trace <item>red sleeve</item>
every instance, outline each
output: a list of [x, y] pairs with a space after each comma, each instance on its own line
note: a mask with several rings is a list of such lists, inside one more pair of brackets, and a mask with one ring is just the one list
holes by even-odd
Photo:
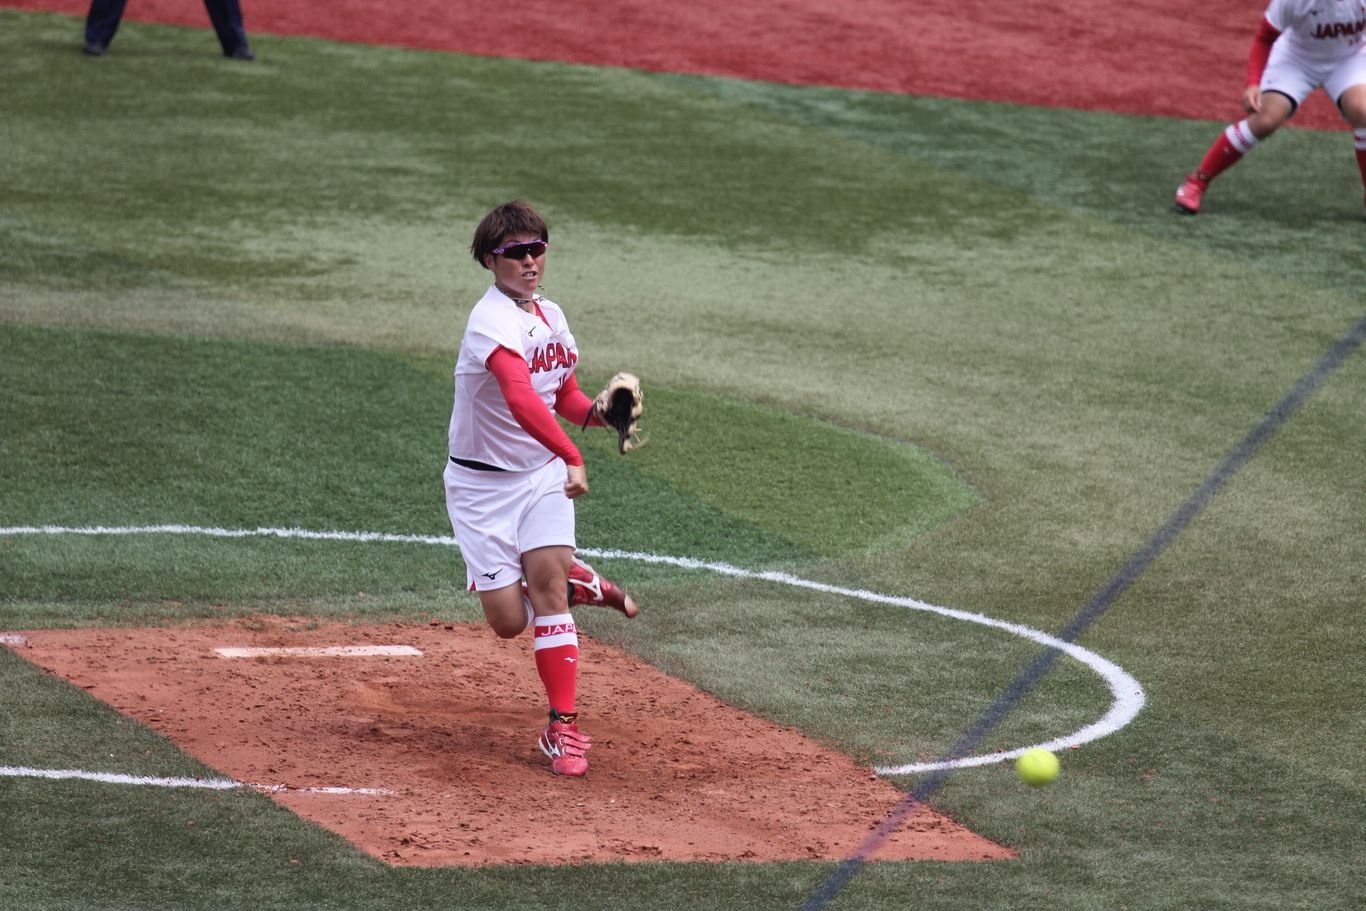
[[552, 413], [543, 403], [532, 386], [529, 369], [524, 358], [506, 347], [499, 347], [490, 356], [486, 365], [495, 378], [514, 418], [526, 432], [569, 465], [583, 465], [582, 457]]
[[1269, 57], [1272, 46], [1281, 33], [1267, 20], [1263, 18], [1259, 29], [1255, 36], [1249, 52], [1248, 66], [1247, 85], [1259, 85]]
[[575, 377], [571, 372], [556, 395], [555, 409], [557, 413], [580, 427], [595, 426], [603, 426], [602, 422], [592, 413], [593, 402], [580, 390]]

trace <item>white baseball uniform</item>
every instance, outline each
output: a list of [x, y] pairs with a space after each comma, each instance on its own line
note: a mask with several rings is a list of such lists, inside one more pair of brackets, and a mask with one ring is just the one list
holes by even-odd
[[493, 285], [470, 313], [455, 369], [455, 399], [448, 432], [449, 454], [457, 458], [479, 461], [508, 470], [525, 470], [540, 466], [553, 457], [547, 448], [528, 434], [515, 420], [493, 374], [487, 368], [488, 359], [498, 347], [504, 347], [523, 355], [530, 370], [534, 390], [548, 408], [554, 409], [556, 392], [574, 371], [578, 358], [578, 348], [560, 306], [540, 295], [534, 299], [546, 319], [523, 310]]
[[1366, 6], [1366, 0], [1271, 0], [1265, 13], [1265, 20], [1281, 33], [1272, 48], [1260, 85], [1262, 92], [1274, 91], [1287, 95], [1298, 105], [1315, 89], [1322, 86], [1335, 102], [1353, 85], [1366, 84]]
[[448, 431], [449, 458], [444, 473], [448, 514], [467, 569], [467, 582], [478, 590], [494, 590], [521, 581], [521, 553], [543, 546], [575, 546], [574, 506], [562, 489], [567, 477], [564, 463], [519, 425], [486, 362], [500, 346], [526, 358], [535, 394], [553, 411], [557, 391], [574, 372], [579, 352], [560, 306], [538, 295], [534, 300], [543, 316], [526, 312], [495, 287], [491, 286], [469, 315], [454, 373], [454, 403]]

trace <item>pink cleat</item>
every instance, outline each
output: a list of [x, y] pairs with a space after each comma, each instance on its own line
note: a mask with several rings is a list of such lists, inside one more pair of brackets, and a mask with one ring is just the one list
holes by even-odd
[[569, 573], [570, 606], [587, 605], [610, 607], [622, 613], [628, 618], [635, 618], [639, 613], [639, 607], [633, 598], [622, 590], [618, 585], [596, 573], [594, 569], [574, 555]]
[[1208, 187], [1209, 182], [1200, 178], [1198, 174], [1193, 173], [1187, 176], [1176, 192], [1174, 204], [1175, 208], [1178, 213], [1189, 215], [1195, 215], [1199, 213], [1204, 193]]
[[591, 746], [591, 737], [580, 732], [575, 721], [576, 715], [562, 716], [552, 708], [549, 723], [540, 736], [538, 746], [545, 755], [551, 759], [551, 769], [554, 774], [575, 777], [584, 777], [589, 769], [585, 753]]

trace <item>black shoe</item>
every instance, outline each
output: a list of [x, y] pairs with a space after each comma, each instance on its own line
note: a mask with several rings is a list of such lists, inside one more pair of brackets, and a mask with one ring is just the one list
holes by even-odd
[[256, 55], [250, 47], [246, 45], [242, 45], [230, 52], [225, 52], [224, 56], [233, 59], [247, 61], [251, 61], [256, 59]]
[[86, 41], [83, 46], [82, 53], [87, 56], [98, 57], [102, 57], [106, 55], [108, 51], [108, 45], [95, 41]]

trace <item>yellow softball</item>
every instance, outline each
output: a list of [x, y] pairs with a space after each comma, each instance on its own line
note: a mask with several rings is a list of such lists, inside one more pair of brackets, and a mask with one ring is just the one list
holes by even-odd
[[1015, 765], [1019, 777], [1026, 783], [1036, 788], [1045, 785], [1056, 779], [1060, 770], [1060, 764], [1055, 754], [1046, 749], [1036, 747], [1026, 751], [1017, 758]]

